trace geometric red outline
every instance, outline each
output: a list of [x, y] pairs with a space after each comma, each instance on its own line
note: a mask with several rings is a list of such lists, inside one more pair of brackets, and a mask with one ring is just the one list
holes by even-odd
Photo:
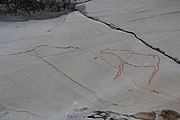
[[68, 46], [62, 47], [56, 46], [44, 45], [41, 45], [37, 46], [31, 49], [21, 52], [13, 53], [4, 55], [0, 55], [1, 56], [11, 56], [25, 54], [31, 52], [35, 52], [35, 50], [42, 47], [46, 47], [56, 49], [67, 49], [71, 48], [76, 49], [81, 49], [79, 47], [73, 46]]
[[[152, 80], [157, 73], [159, 69], [160, 59], [161, 58], [157, 55], [149, 54], [138, 53], [131, 50], [120, 50], [107, 48], [107, 49], [102, 50], [101, 49], [100, 54], [110, 54], [116, 57], [120, 60], [120, 63], [119, 68], [117, 74], [114, 78], [115, 81], [121, 74], [124, 69], [125, 65], [127, 65], [135, 67], [150, 67], [154, 68], [154, 69], [149, 79], [148, 84], [150, 85]], [[137, 55], [148, 56], [152, 57], [157, 60], [156, 65], [149, 66], [143, 65], [138, 65], [130, 63], [125, 60], [124, 60], [119, 56], [112, 51], [121, 51], [126, 52]]]

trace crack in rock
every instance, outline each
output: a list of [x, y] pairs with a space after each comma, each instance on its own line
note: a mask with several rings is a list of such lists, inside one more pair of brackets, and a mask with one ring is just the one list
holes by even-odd
[[4, 117], [8, 114], [8, 112], [1, 104], [0, 106], [0, 119]]
[[46, 116], [41, 116], [29, 111], [22, 110], [18, 110], [6, 107], [1, 104], [0, 105], [0, 118], [4, 117], [6, 115], [10, 113], [7, 111], [12, 111], [18, 113], [28, 113], [26, 114], [31, 115], [37, 117], [48, 117]]
[[[93, 17], [88, 15], [83, 11], [85, 10], [80, 10], [77, 8], [81, 5], [79, 5], [76, 9], [75, 7], [76, 11], [78, 11], [83, 15], [88, 18], [94, 21], [99, 22], [107, 26], [113, 30], [115, 30], [127, 33], [132, 35], [139, 40], [144, 44], [150, 48], [154, 50], [159, 52], [160, 53], [176, 62], [178, 64], [180, 64], [180, 60], [177, 58], [170, 55], [166, 53], [162, 50], [160, 48], [154, 47], [150, 44], [144, 41], [144, 40], [137, 36], [135, 32], [123, 29], [118, 26], [115, 25], [111, 23], [109, 23], [99, 19], [100, 18]], [[82, 5], [86, 6], [83, 4], [80, 6], [84, 6]]]
[[110, 105], [122, 107], [127, 107], [127, 106], [116, 103], [114, 103], [110, 101], [105, 100], [99, 97], [95, 91], [88, 88], [84, 86], [78, 82], [74, 80], [69, 76], [61, 70], [59, 69], [55, 66], [46, 60], [41, 57], [40, 58], [37, 54], [36, 56], [33, 56], [40, 59], [46, 63], [60, 73], [74, 83], [79, 86], [90, 92], [94, 94], [96, 98], [104, 103], [106, 103]]

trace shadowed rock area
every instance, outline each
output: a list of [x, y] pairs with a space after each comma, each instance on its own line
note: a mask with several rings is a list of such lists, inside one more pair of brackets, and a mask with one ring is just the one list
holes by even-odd
[[84, 109], [85, 108], [80, 108], [82, 109], [75, 110], [71, 113], [67, 115], [65, 120], [96, 120], [96, 119], [99, 120], [180, 120], [180, 114], [177, 112], [173, 110], [160, 110], [149, 112], [139, 112], [133, 115], [129, 115], [125, 114], [117, 113], [110, 111], [96, 111], [88, 110], [88, 108]]

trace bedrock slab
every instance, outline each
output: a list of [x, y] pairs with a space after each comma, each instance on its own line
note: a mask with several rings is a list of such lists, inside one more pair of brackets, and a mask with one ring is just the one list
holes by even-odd
[[103, 21], [112, 23], [117, 26], [118, 26], [123, 29], [127, 30], [132, 31], [139, 37], [153, 46], [160, 49], [170, 55], [176, 58], [180, 58], [180, 52], [179, 54], [180, 49], [179, 45], [180, 45], [179, 39], [180, 35], [180, 21], [179, 23], [180, 15], [180, 1], [178, 0], [174, 0], [170, 1], [166, 0], [135, 0], [137, 1], [131, 0], [92, 0], [92, 1], [88, 3], [87, 2], [85, 7], [84, 8], [86, 14], [90, 16], [98, 18]]

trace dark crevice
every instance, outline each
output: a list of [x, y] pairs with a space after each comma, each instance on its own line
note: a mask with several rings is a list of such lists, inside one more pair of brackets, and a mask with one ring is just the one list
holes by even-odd
[[128, 30], [123, 29], [118, 26], [115, 25], [111, 23], [109, 23], [99, 19], [100, 18], [93, 17], [86, 14], [84, 14], [86, 13], [79, 10], [76, 11], [78, 11], [83, 15], [88, 18], [94, 21], [96, 21], [102, 23], [112, 29], [115, 30], [127, 33], [132, 35], [139, 40], [144, 44], [150, 48], [156, 51], [157, 51], [167, 57], [171, 59], [178, 64], [180, 64], [180, 60], [175, 57], [174, 57], [170, 55], [169, 55], [160, 49], [161, 48], [154, 47], [150, 44], [146, 42], [142, 39], [136, 35], [137, 34], [133, 32]]
[[110, 111], [93, 111], [92, 114], [87, 116], [87, 118], [94, 119], [100, 120], [98, 119], [105, 120], [129, 120], [125, 118], [128, 118], [128, 115], [124, 114], [122, 114]]

